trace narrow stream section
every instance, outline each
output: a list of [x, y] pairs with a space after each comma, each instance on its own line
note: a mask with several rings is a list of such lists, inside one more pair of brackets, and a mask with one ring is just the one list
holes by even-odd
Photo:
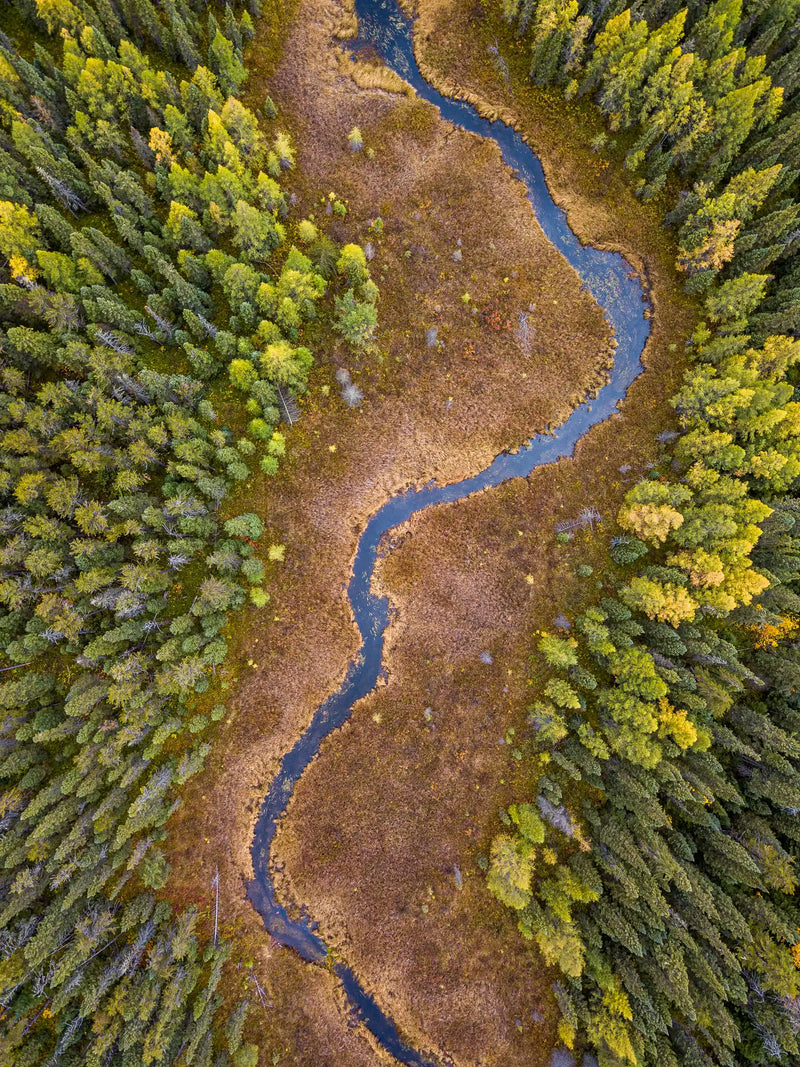
[[327, 736], [347, 720], [355, 702], [373, 690], [381, 672], [385, 629], [389, 621], [389, 601], [371, 593], [371, 582], [382, 536], [422, 509], [459, 500], [512, 478], [527, 476], [535, 468], [572, 455], [577, 441], [592, 427], [609, 418], [642, 368], [641, 355], [650, 329], [643, 312], [643, 291], [630, 265], [622, 256], [582, 245], [567, 224], [566, 215], [550, 198], [540, 162], [518, 133], [501, 122], [482, 119], [469, 104], [443, 97], [422, 78], [414, 58], [410, 21], [392, 0], [355, 0], [360, 36], [350, 44], [351, 52], [369, 46], [423, 98], [438, 107], [443, 117], [457, 126], [497, 141], [505, 161], [526, 185], [530, 203], [545, 234], [570, 263], [604, 311], [618, 342], [610, 380], [593, 400], [580, 405], [552, 435], [538, 434], [515, 452], [502, 452], [481, 472], [452, 485], [429, 484], [391, 497], [370, 519], [358, 541], [348, 596], [363, 642], [339, 689], [320, 705], [304, 733], [284, 758], [259, 813], [252, 850], [255, 878], [248, 885], [248, 896], [271, 934], [282, 945], [293, 948], [306, 962], [331, 966], [361, 1018], [380, 1044], [400, 1062], [415, 1067], [438, 1067], [439, 1061], [410, 1047], [347, 965], [334, 962], [314, 923], [305, 913], [293, 920], [277, 897], [270, 868], [270, 850], [279, 823], [297, 782]]

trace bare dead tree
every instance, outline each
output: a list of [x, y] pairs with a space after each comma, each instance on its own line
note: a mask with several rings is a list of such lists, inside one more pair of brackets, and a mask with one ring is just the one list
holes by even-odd
[[594, 531], [594, 524], [602, 522], [602, 517], [598, 510], [593, 506], [588, 506], [583, 508], [580, 514], [580, 522], [583, 527], [588, 525]]
[[88, 207], [77, 193], [70, 187], [68, 183], [52, 175], [42, 167], [36, 166], [35, 169], [40, 178], [45, 182], [56, 199], [74, 215], [79, 211], [88, 212]]
[[295, 399], [290, 394], [279, 385], [276, 388], [278, 402], [282, 417], [291, 427], [300, 417], [300, 410]]
[[155, 311], [148, 305], [145, 305], [145, 310], [154, 320], [161, 331], [165, 334], [167, 338], [171, 339], [174, 333], [174, 329], [173, 325]]

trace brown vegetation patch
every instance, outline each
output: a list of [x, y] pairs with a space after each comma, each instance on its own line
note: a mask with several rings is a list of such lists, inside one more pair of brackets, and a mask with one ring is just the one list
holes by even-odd
[[[288, 435], [289, 458], [275, 481], [254, 478], [236, 502], [236, 510], [256, 510], [266, 519], [268, 540], [287, 544], [286, 564], [273, 566], [272, 603], [260, 614], [249, 608], [237, 623], [228, 677], [229, 718], [219, 725], [205, 772], [190, 782], [169, 833], [175, 899], [197, 899], [208, 910], [210, 878], [220, 866], [222, 919], [241, 937], [240, 974], [257, 976], [270, 1006], [259, 1018], [264, 1063], [349, 1067], [376, 1062], [363, 1028], [351, 1029], [343, 999], [330, 977], [272, 944], [245, 897], [254, 820], [282, 753], [290, 748], [318, 705], [337, 686], [358, 643], [344, 594], [358, 532], [375, 508], [405, 484], [456, 480], [482, 469], [497, 452], [564, 418], [572, 406], [601, 383], [608, 350], [603, 315], [537, 227], [523, 192], [492, 145], [441, 122], [435, 109], [415, 99], [358, 86], [342, 73], [334, 35], [346, 10], [334, 0], [300, 0], [276, 79], [268, 86], [255, 74], [249, 82], [252, 106], [270, 90], [298, 144], [300, 212], [324, 212], [318, 196], [334, 189], [349, 205], [338, 237], [373, 242], [381, 324], [377, 352], [358, 360], [320, 329], [308, 339], [320, 361], [301, 423]], [[622, 489], [615, 466], [653, 451], [653, 432], [675, 383], [666, 344], [685, 336], [686, 314], [673, 300], [668, 251], [648, 259], [659, 309], [648, 363], [656, 372], [635, 386], [622, 418], [593, 433], [572, 462], [414, 520], [409, 540], [385, 562], [380, 576], [401, 614], [388, 636], [391, 682], [358, 707], [352, 724], [332, 738], [303, 779], [274, 853], [286, 879], [323, 925], [323, 933], [411, 1038], [452, 1051], [458, 1063], [533, 1064], [553, 1042], [547, 976], [536, 972], [508, 914], [489, 898], [474, 862], [495, 829], [496, 809], [512, 795], [504, 730], [517, 719], [525, 683], [523, 627], [546, 622], [569, 595], [572, 560], [552, 543], [552, 517], [590, 500], [609, 515]], [[347, 411], [336, 395], [335, 367], [347, 366], [367, 398], [361, 410]], [[606, 229], [602, 240], [646, 248], [656, 243], [654, 221], [636, 234]], [[534, 343], [521, 347], [509, 322], [533, 303]], [[350, 153], [346, 134], [357, 124], [376, 157]], [[259, 31], [252, 55], [270, 54]], [[377, 215], [385, 222], [382, 237], [368, 231]], [[495, 657], [491, 668], [478, 660], [485, 648]], [[437, 328], [436, 346], [425, 343], [429, 327]], [[547, 114], [555, 144], [558, 116]], [[462, 871], [463, 889], [455, 888], [455, 866]]]
[[[667, 195], [645, 204], [635, 198], [621, 165], [624, 152], [620, 151], [614, 165], [607, 156], [593, 151], [591, 142], [607, 129], [601, 114], [587, 97], [566, 102], [560, 90], [539, 88], [528, 81], [529, 47], [502, 19], [498, 6], [483, 0], [401, 0], [401, 6], [416, 17], [414, 41], [418, 64], [425, 78], [444, 94], [467, 100], [486, 118], [499, 118], [518, 129], [541, 159], [552, 199], [566, 210], [570, 226], [583, 242], [623, 252], [638, 269], [646, 264], [670, 291], [680, 284], [673, 268], [675, 254], [672, 248], [664, 258], [656, 254], [666, 244], [661, 225]], [[495, 63], [490, 47], [497, 49], [511, 73], [508, 81]]]
[[[387, 637], [388, 683], [357, 705], [351, 722], [323, 748], [321, 758], [305, 772], [281, 830], [277, 850], [291, 875], [293, 897], [307, 905], [368, 985], [396, 993], [395, 1017], [408, 1031], [450, 1053], [458, 1064], [530, 1067], [547, 1063], [553, 1042], [554, 1014], [541, 962], [517, 932], [511, 914], [488, 895], [477, 861], [498, 829], [497, 812], [513, 800], [534, 799], [528, 768], [508, 755], [527, 735], [525, 710], [537, 681], [529, 666], [531, 632], [552, 626], [559, 611], [571, 618], [585, 601], [599, 595], [607, 554], [608, 532], [586, 529], [565, 546], [555, 542], [555, 523], [576, 518], [584, 505], [594, 504], [603, 516], [614, 516], [624, 491], [657, 453], [652, 424], [641, 429], [621, 415], [591, 433], [576, 457], [451, 506], [438, 507], [413, 518], [380, 569], [380, 586], [399, 610]], [[591, 578], [576, 578], [578, 562], [594, 566]], [[460, 869], [465, 889], [456, 889], [455, 868]], [[536, 1024], [534, 1013], [543, 1009], [547, 1020]], [[489, 651], [494, 663], [482, 663], [481, 653]], [[633, 458], [633, 470], [619, 472]]]
[[[346, 50], [342, 50], [339, 55], [339, 69], [342, 75], [350, 78], [358, 86], [363, 89], [370, 90], [378, 89], [382, 91], [405, 94], [410, 98], [414, 97], [413, 90], [402, 78], [389, 68], [379, 62], [366, 60], [361, 57], [354, 57], [348, 54]], [[342, 35], [346, 38], [351, 35], [346, 33]]]
[[[402, 992], [394, 1014], [410, 1032], [424, 1035], [464, 1064], [530, 1065], [547, 1063], [553, 1042], [552, 1003], [542, 1004], [542, 967], [518, 935], [510, 916], [487, 894], [476, 859], [498, 829], [497, 810], [530, 789], [529, 774], [509, 754], [508, 727], [525, 737], [525, 706], [535, 682], [528, 661], [531, 631], [552, 627], [556, 613], [572, 614], [601, 592], [609, 536], [587, 529], [565, 547], [554, 541], [555, 522], [577, 518], [583, 506], [592, 504], [612, 522], [625, 490], [657, 455], [656, 432], [670, 425], [669, 398], [682, 370], [675, 352], [693, 325], [692, 307], [677, 290], [672, 249], [660, 229], [657, 210], [637, 204], [626, 184], [587, 148], [596, 126], [570, 122], [562, 103], [551, 107], [543, 94], [530, 93], [529, 108], [514, 115], [541, 154], [552, 192], [569, 211], [570, 223], [583, 239], [623, 250], [647, 274], [657, 312], [645, 360], [650, 373], [636, 381], [620, 414], [591, 432], [577, 447], [576, 457], [462, 502], [417, 515], [380, 571], [381, 585], [400, 611], [386, 638], [390, 682], [358, 705], [350, 723], [323, 748], [321, 759], [305, 773], [280, 833], [279, 851], [286, 855], [295, 893], [346, 948], [349, 960], [369, 984]], [[481, 39], [464, 33], [466, 3], [436, 4], [435, 28], [425, 29], [426, 1], [421, 0], [420, 36], [442, 49], [439, 34], [450, 44], [448, 59], [462, 56], [467, 70]], [[595, 566], [591, 579], [575, 577], [578, 562]], [[545, 1023], [535, 1024], [531, 1012], [545, 1007]], [[465, 889], [455, 889], [454, 868], [460, 868]], [[509, 110], [511, 102], [498, 95], [496, 112]], [[514, 104], [528, 94], [515, 83]], [[493, 665], [481, 663], [481, 651], [491, 652]]]

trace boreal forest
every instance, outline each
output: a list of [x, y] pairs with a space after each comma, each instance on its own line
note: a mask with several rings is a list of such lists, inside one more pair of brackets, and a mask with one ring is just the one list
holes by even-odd
[[800, 0], [338, 0], [0, 0], [0, 1067], [369, 1067], [768, 1067], [800, 1061]]

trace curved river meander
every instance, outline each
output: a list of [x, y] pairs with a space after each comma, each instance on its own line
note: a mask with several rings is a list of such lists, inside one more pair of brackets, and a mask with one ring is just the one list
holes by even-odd
[[[353, 50], [368, 45], [375, 49], [389, 66], [413, 86], [419, 96], [438, 107], [443, 117], [457, 126], [496, 141], [504, 159], [526, 185], [530, 203], [545, 234], [577, 272], [612, 324], [618, 345], [610, 380], [593, 400], [580, 405], [554, 433], [537, 435], [515, 452], [502, 452], [482, 471], [455, 484], [441, 486], [433, 482], [391, 497], [369, 520], [358, 542], [347, 595], [363, 642], [339, 689], [320, 705], [304, 733], [284, 757], [259, 813], [252, 850], [255, 878], [248, 886], [248, 895], [273, 937], [281, 944], [292, 948], [309, 963], [326, 964], [332, 958], [308, 915], [293, 920], [277, 897], [270, 868], [270, 849], [280, 820], [300, 776], [318, 751], [324, 738], [347, 720], [356, 701], [372, 691], [381, 673], [384, 633], [389, 621], [389, 601], [370, 592], [381, 537], [421, 509], [459, 500], [512, 478], [526, 476], [535, 468], [572, 455], [577, 441], [593, 426], [609, 418], [642, 368], [641, 354], [650, 329], [643, 313], [643, 291], [629, 264], [621, 255], [583, 246], [567, 224], [565, 213], [555, 205], [546, 186], [540, 162], [518, 133], [501, 122], [482, 119], [469, 103], [444, 98], [422, 78], [413, 54], [410, 20], [402, 14], [395, 0], [356, 0], [360, 36], [350, 44]], [[380, 1044], [400, 1062], [417, 1067], [435, 1067], [437, 1059], [407, 1046], [394, 1025], [362, 987], [352, 970], [340, 962], [331, 965], [361, 1018]]]

